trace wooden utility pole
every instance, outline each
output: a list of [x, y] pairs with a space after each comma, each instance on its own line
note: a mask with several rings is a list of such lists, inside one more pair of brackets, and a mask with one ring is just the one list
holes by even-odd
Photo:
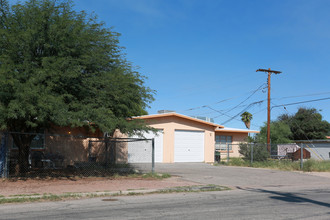
[[272, 73], [276, 74], [280, 74], [282, 72], [273, 70], [272, 71], [269, 67], [268, 71], [267, 69], [259, 69], [255, 71], [258, 72], [267, 72], [268, 74], [268, 82], [267, 80], [268, 88], [268, 95], [267, 118], [267, 149], [271, 154], [270, 137], [270, 110], [271, 110], [270, 106], [270, 102], [271, 98], [270, 99], [271, 82], [271, 75]]

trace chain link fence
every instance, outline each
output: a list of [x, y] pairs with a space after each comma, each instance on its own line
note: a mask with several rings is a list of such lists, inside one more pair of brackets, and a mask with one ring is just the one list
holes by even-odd
[[[154, 172], [154, 143], [153, 139], [124, 138], [90, 137], [79, 135], [41, 134], [32, 134], [12, 132], [0, 132], [1, 143], [0, 148], [0, 177], [41, 177], [39, 178], [47, 177], [90, 176], [110, 176], [116, 173], [125, 174], [139, 172]], [[19, 148], [15, 143], [19, 143], [24, 146], [23, 141], [31, 139], [31, 143], [27, 151], [23, 147]]]
[[326, 141], [313, 142], [309, 141], [305, 141], [305, 142], [285, 144], [273, 144], [269, 145], [265, 144], [250, 143], [228, 144], [220, 150], [215, 151], [215, 162], [229, 163], [232, 159], [237, 158], [242, 158], [246, 161], [250, 161], [251, 164], [257, 161], [276, 160], [282, 160], [295, 162], [296, 161], [300, 161], [300, 166], [302, 170], [303, 166], [303, 161], [308, 159], [321, 160], [330, 160], [330, 142]]

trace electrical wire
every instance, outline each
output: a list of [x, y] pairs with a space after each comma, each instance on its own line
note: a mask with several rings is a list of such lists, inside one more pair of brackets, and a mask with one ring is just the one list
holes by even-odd
[[258, 91], [261, 89], [265, 89], [261, 87], [264, 87], [265, 85], [265, 83], [263, 84], [262, 85], [258, 87], [259, 88], [254, 91], [253, 92], [253, 93], [244, 100], [237, 105], [227, 111], [226, 113], [232, 111], [233, 110], [246, 101], [250, 98]]
[[231, 121], [235, 118], [240, 115], [246, 111], [251, 107], [254, 105], [259, 104], [260, 104], [264, 101], [257, 101], [259, 102], [254, 102], [249, 105], [241, 111], [235, 115], [231, 118], [221, 124], [225, 124]]
[[282, 104], [284, 105], [278, 105], [272, 106], [272, 108], [270, 109], [277, 107], [286, 106], [300, 104], [306, 103], [319, 101], [328, 100], [330, 99], [330, 97], [326, 97], [326, 98], [317, 99], [304, 101], [292, 103]]
[[[183, 111], [187, 112], [185, 111], [190, 111], [202, 108], [205, 108], [209, 106], [210, 105], [218, 104], [226, 101], [231, 100], [242, 96], [235, 96], [233, 97], [232, 97], [225, 99], [209, 104], [196, 107], [185, 110]], [[260, 88], [266, 85], [265, 84], [264, 82], [261, 86], [260, 86], [255, 90], [250, 91], [249, 93], [251, 92], [252, 94], [247, 98], [239, 104], [238, 105], [233, 108], [235, 108], [239, 106], [251, 97], [258, 91], [263, 89], [265, 88]], [[228, 110], [227, 112], [231, 111], [232, 110]]]
[[291, 98], [305, 97], [308, 96], [315, 96], [327, 94], [330, 94], [330, 92], [325, 92], [321, 93], [317, 93], [309, 94], [302, 95], [290, 96], [277, 98], [273, 98], [273, 100], [279, 100]]

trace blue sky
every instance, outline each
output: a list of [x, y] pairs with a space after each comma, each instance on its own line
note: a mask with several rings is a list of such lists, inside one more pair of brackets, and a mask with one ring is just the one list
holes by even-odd
[[[113, 27], [114, 31], [121, 33], [120, 45], [125, 47], [127, 59], [137, 66], [142, 74], [148, 77], [146, 85], [157, 91], [154, 102], [150, 106], [149, 113], [154, 114], [163, 109], [172, 110], [183, 114], [213, 117], [216, 123], [223, 124], [228, 127], [245, 128], [239, 116], [229, 121], [227, 120], [245, 110], [253, 114], [251, 129], [258, 130], [267, 119], [267, 95], [266, 90], [267, 74], [255, 71], [260, 68], [269, 68], [284, 72], [278, 75], [272, 75], [271, 83], [272, 106], [330, 97], [330, 1], [326, 0], [225, 0], [75, 0], [75, 10], [84, 10], [89, 13], [94, 12], [98, 15], [100, 21], [104, 21], [107, 27]], [[330, 121], [330, 100], [314, 102], [283, 107], [272, 108], [272, 119], [276, 119], [278, 115], [285, 113], [294, 114], [298, 107], [313, 107], [320, 110], [325, 120]], [[250, 103], [262, 102], [258, 104]]]

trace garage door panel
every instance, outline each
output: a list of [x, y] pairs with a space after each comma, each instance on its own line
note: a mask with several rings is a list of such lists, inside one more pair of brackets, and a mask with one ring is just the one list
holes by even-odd
[[175, 133], [174, 159], [174, 162], [203, 162], [204, 160], [204, 132], [202, 131], [196, 131], [176, 130]]
[[[152, 148], [151, 141], [140, 141], [136, 142], [128, 142], [128, 162], [131, 163], [151, 163], [152, 159]], [[163, 162], [163, 132], [161, 129], [156, 135], [152, 132], [146, 132], [142, 135], [147, 139], [150, 139], [155, 138], [155, 162]], [[138, 136], [134, 136], [131, 138], [139, 138]]]

